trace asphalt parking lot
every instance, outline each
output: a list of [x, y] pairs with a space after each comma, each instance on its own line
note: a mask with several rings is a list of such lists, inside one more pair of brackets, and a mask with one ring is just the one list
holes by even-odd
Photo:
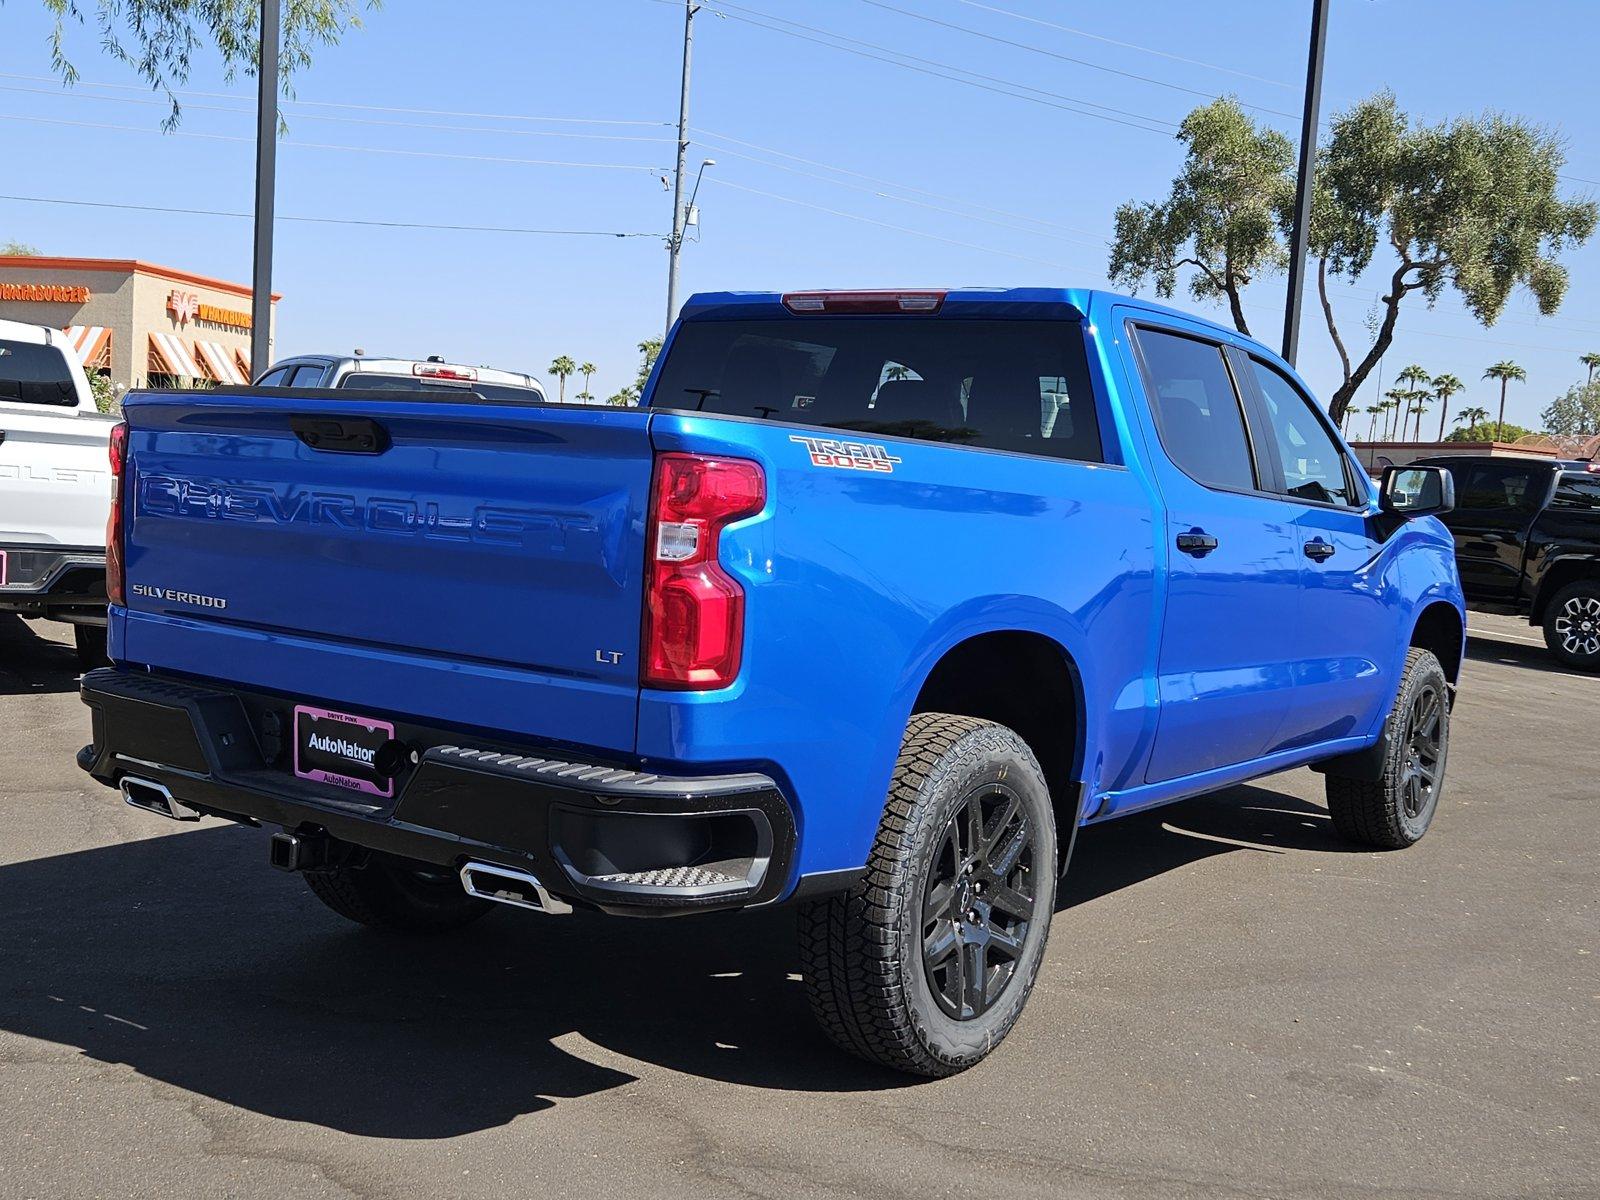
[[209, 821], [183, 828], [133, 810], [77, 770], [72, 754], [90, 735], [65, 627], [7, 621], [0, 630], [0, 1196], [417, 1196], [1592, 1197], [1600, 1194], [1600, 786], [1595, 779], [1600, 680], [1556, 670], [1525, 625], [1477, 617], [1454, 728], [1446, 795], [1430, 836], [1404, 854], [1352, 851], [1331, 834], [1317, 777], [1300, 770], [1085, 833], [1037, 991], [1017, 1031], [987, 1064], [953, 1080], [918, 1083], [844, 1059], [811, 1027], [785, 912], [656, 924], [498, 913], [446, 941], [410, 942], [356, 930], [325, 910], [297, 880], [268, 869], [263, 834]]

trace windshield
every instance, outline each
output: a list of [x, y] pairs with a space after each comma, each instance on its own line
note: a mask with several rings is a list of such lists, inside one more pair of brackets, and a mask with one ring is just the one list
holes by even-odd
[[58, 349], [44, 345], [0, 339], [0, 402], [77, 406], [78, 399], [64, 354]]
[[456, 390], [468, 392], [487, 400], [501, 400], [520, 403], [545, 403], [544, 393], [536, 389], [511, 385], [476, 382], [468, 383], [443, 381], [436, 378], [379, 374], [370, 372], [355, 372], [346, 376], [340, 383], [341, 388], [369, 390], [409, 392], [432, 392]]
[[970, 320], [860, 316], [688, 322], [679, 327], [650, 399], [651, 407], [714, 413], [858, 432], [907, 437], [1099, 462], [1100, 438], [1079, 323], [1062, 321]]

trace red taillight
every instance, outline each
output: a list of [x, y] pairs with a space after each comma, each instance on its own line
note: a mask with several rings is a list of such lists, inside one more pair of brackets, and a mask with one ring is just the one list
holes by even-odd
[[124, 527], [121, 486], [125, 468], [128, 427], [125, 421], [117, 424], [112, 428], [109, 443], [109, 457], [111, 472], [110, 509], [106, 529], [106, 584], [108, 600], [111, 605], [123, 605], [125, 601], [125, 590], [123, 541]]
[[722, 569], [718, 560], [719, 533], [729, 522], [758, 513], [765, 504], [765, 478], [761, 467], [753, 461], [668, 452], [656, 457], [648, 538], [648, 576], [641, 681], [645, 686], [681, 690], [706, 690], [728, 686], [737, 675], [741, 660], [745, 595], [742, 586]]
[[782, 301], [785, 307], [795, 314], [933, 314], [939, 311], [946, 297], [945, 290], [915, 290], [911, 291], [836, 291], [789, 293], [783, 296]]
[[432, 364], [415, 364], [412, 372], [419, 377], [458, 381], [477, 381], [477, 370], [470, 368], [462, 368], [441, 366]]

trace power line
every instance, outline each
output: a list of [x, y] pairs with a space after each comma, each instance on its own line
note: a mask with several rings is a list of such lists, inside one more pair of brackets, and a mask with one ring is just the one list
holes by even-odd
[[1242, 71], [1223, 65], [1186, 57], [1149, 47], [1112, 38], [973, 0], [956, 0], [957, 3], [1107, 44], [1148, 54], [1169, 60], [1213, 70], [1279, 87], [1294, 89], [1297, 85]]
[[[523, 137], [533, 136], [593, 140], [662, 143], [670, 143], [673, 139], [663, 136], [570, 132], [562, 130], [518, 129], [388, 120], [313, 113], [294, 113], [295, 119], [345, 123], [366, 126], [427, 130], [463, 133], [481, 133]], [[150, 98], [85, 94], [53, 89], [31, 88], [0, 84], [0, 91], [100, 102], [169, 108], [167, 101]], [[189, 103], [186, 108], [193, 111], [213, 112], [253, 117], [253, 109], [214, 105]]]
[[[482, 112], [376, 105], [347, 102], [309, 100], [298, 97], [287, 105], [292, 108], [302, 106], [330, 107], [369, 111], [420, 115], [525, 121], [541, 121], [565, 123], [671, 127], [671, 122], [656, 120], [633, 120], [508, 113]], [[202, 98], [240, 100], [249, 98], [236, 93], [204, 91], [189, 89], [174, 89], [173, 94], [180, 96], [197, 96]], [[77, 81], [79, 86], [117, 90], [145, 92], [145, 88], [135, 85]], [[0, 72], [0, 77], [37, 82], [60, 82], [56, 77]]]
[[[1037, 88], [1015, 81], [986, 75], [961, 67], [915, 56], [873, 43], [847, 37], [779, 17], [769, 18], [819, 36], [769, 24], [740, 14], [745, 11], [765, 18], [770, 15], [751, 9], [727, 10], [734, 7], [723, 0], [715, 0], [716, 6], [705, 2], [707, 10], [725, 18], [857, 56], [997, 94], [1165, 136], [1178, 128], [1177, 123]], [[676, 0], [652, 0], [676, 8]]]
[[783, 194], [770, 192], [736, 183], [720, 177], [707, 176], [707, 183], [807, 208], [834, 216], [867, 224], [960, 247], [998, 255], [1068, 271], [1075, 269], [1067, 265], [1040, 258], [950, 238], [916, 229], [897, 225], [861, 215], [816, 204]]
[[[703, 138], [707, 137], [840, 174], [919, 195], [956, 202], [977, 210], [1079, 234], [1104, 241], [1096, 231], [1075, 227], [1017, 212], [974, 203], [964, 198], [917, 187], [809, 158], [700, 127], [693, 130]], [[737, 154], [733, 151], [713, 147], [722, 153]]]
[[[609, 237], [614, 238], [655, 238], [663, 235], [651, 232], [626, 232], [595, 230], [552, 229], [500, 226], [416, 222], [371, 219], [278, 215], [276, 221], [405, 229], [528, 235]], [[185, 215], [251, 219], [253, 213], [180, 207], [94, 201], [87, 200], [0, 194], [0, 201], [5, 201]]]
[[[1045, 56], [1091, 69], [1212, 100], [1220, 98], [1217, 94], [1196, 89], [1158, 78], [1116, 68], [1060, 53], [1043, 47], [1017, 41], [892, 5], [879, 0], [860, 0], [861, 3], [906, 17], [1010, 47]], [[1296, 119], [1296, 114], [1241, 102], [1244, 107], [1281, 117]]]
[[[295, 148], [506, 164], [609, 170], [626, 170], [658, 173], [664, 168], [638, 164], [533, 159], [382, 147], [339, 145], [298, 141], [286, 140], [287, 145]], [[181, 137], [218, 141], [254, 143], [254, 137], [179, 130], [168, 133], [152, 128], [8, 114], [0, 114], [0, 120], [17, 121], [50, 125], [152, 134], [165, 137]]]

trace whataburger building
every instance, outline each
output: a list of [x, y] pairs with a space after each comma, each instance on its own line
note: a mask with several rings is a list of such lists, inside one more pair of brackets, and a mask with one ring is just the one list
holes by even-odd
[[[195, 386], [248, 383], [252, 335], [251, 290], [246, 286], [142, 261], [34, 256], [0, 256], [0, 318], [62, 329], [87, 370], [105, 375], [119, 390], [149, 386]], [[278, 294], [273, 294], [274, 325]]]

